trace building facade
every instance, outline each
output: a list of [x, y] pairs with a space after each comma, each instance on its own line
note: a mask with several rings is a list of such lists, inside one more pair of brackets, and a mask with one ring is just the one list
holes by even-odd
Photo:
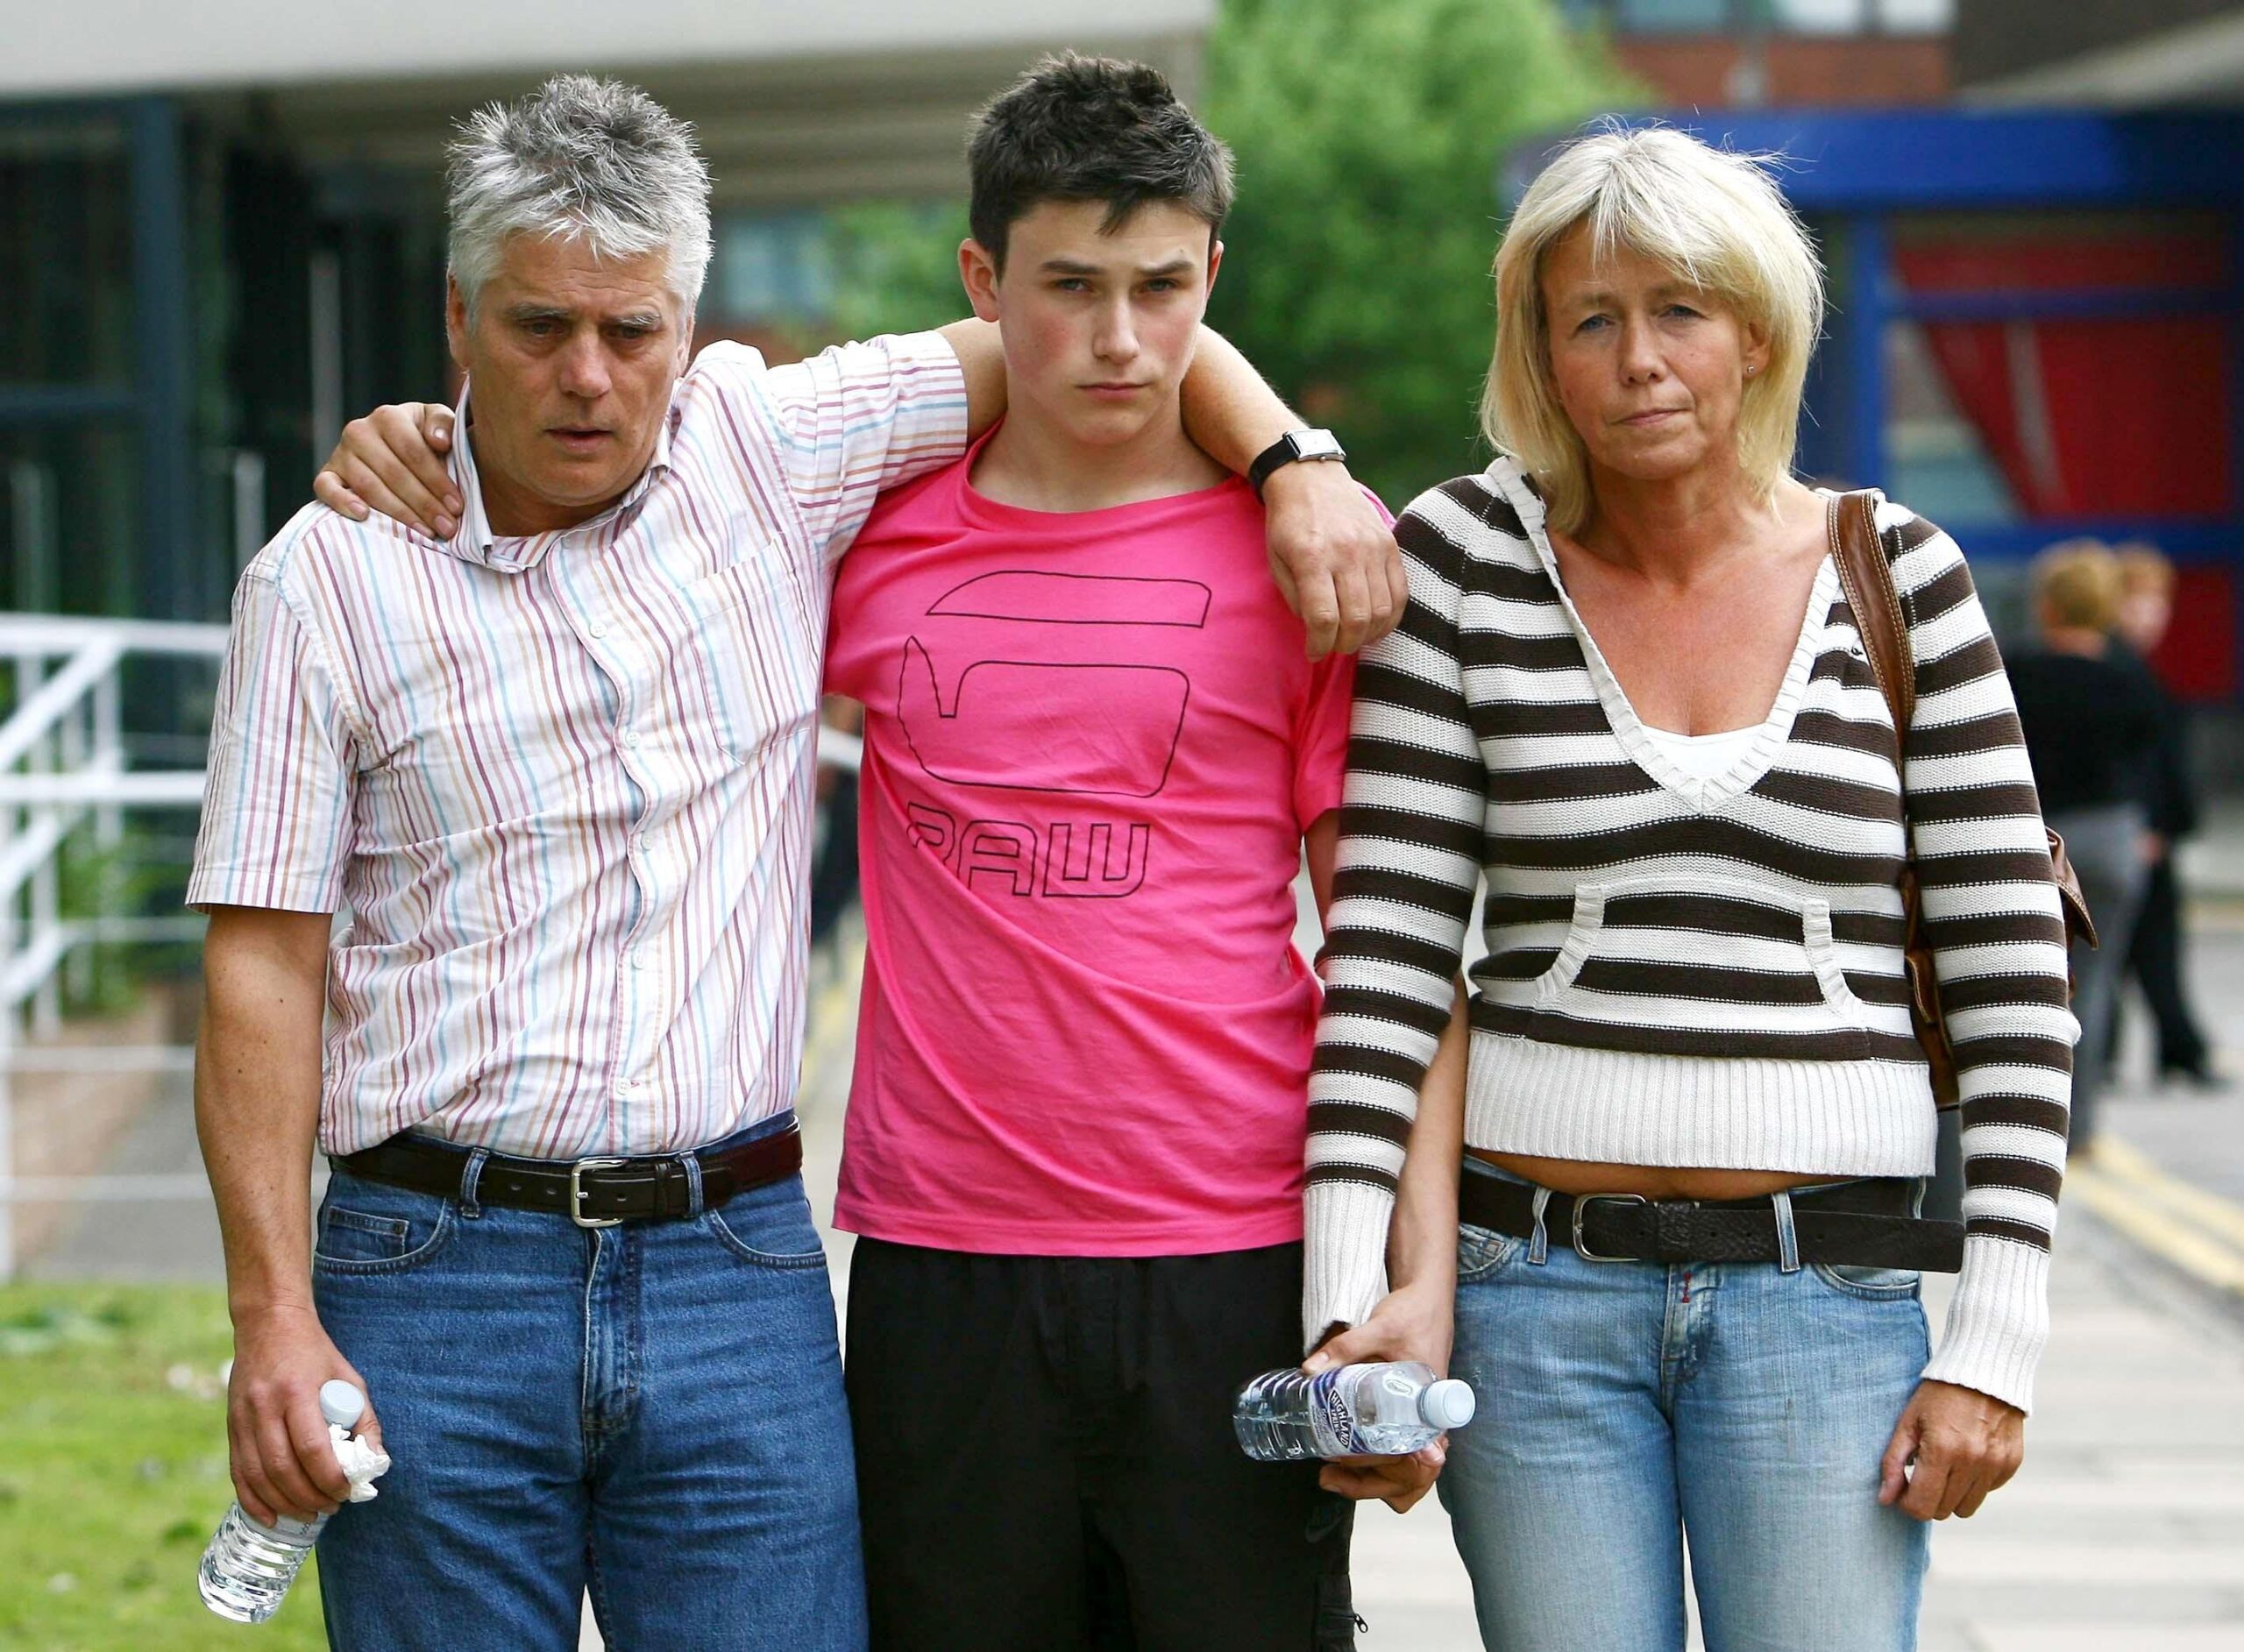
[[643, 0], [628, 9], [574, 0], [461, 8], [409, 3], [366, 15], [264, 0], [153, 9], [127, 0], [86, 0], [14, 19], [0, 68], [0, 609], [222, 619], [239, 564], [306, 498], [309, 474], [348, 415], [381, 401], [444, 396], [451, 384], [442, 329], [442, 153], [453, 118], [565, 67], [622, 74], [694, 123], [716, 179], [717, 250], [700, 316], [704, 334], [739, 334], [817, 311], [827, 273], [820, 213], [854, 197], [962, 194], [967, 116], [1040, 53], [1068, 46], [1159, 63], [1190, 93], [1214, 0], [1136, 0], [1126, 15], [1078, 0], [980, 0], [970, 8], [873, 0], [820, 8], [778, 0]]

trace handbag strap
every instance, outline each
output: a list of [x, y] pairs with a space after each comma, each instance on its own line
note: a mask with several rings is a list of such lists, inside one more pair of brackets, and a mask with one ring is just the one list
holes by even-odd
[[[1915, 661], [1900, 594], [1875, 526], [1876, 493], [1865, 490], [1832, 495], [1827, 511], [1827, 530], [1832, 556], [1871, 668], [1892, 716], [1897, 741], [1896, 762], [1905, 820], [1908, 813], [1906, 747], [1916, 701]], [[2091, 916], [2061, 838], [2045, 826], [2062, 915], [2068, 932], [2094, 948], [2098, 943]], [[1913, 947], [1922, 929], [1921, 896], [1914, 876], [1913, 848], [1909, 873], [1903, 881], [1906, 922]]]
[[1874, 523], [1875, 493], [1860, 490], [1832, 496], [1827, 512], [1827, 528], [1832, 557], [1872, 672], [1892, 713], [1897, 738], [1897, 762], [1902, 757], [1915, 705], [1915, 666], [1900, 595]]

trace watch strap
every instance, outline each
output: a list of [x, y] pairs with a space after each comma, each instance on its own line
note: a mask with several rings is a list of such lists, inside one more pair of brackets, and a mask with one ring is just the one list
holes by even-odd
[[1305, 429], [1286, 433], [1253, 459], [1246, 478], [1259, 497], [1269, 476], [1286, 464], [1304, 459], [1346, 460], [1346, 453], [1330, 430]]

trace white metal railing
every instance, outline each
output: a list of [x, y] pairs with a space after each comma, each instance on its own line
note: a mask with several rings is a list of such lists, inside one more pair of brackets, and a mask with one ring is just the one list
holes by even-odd
[[[17, 1176], [14, 1163], [13, 1083], [18, 1074], [91, 1075], [191, 1073], [193, 1047], [183, 1045], [62, 1046], [26, 1043], [25, 1034], [50, 1035], [60, 1027], [61, 975], [97, 943], [150, 944], [200, 938], [203, 919], [190, 913], [156, 918], [117, 914], [105, 899], [101, 915], [65, 917], [60, 911], [61, 853], [72, 835], [90, 824], [96, 846], [112, 854], [124, 841], [123, 810], [199, 811], [205, 781], [203, 769], [129, 768], [124, 747], [121, 671], [133, 656], [220, 660], [228, 632], [220, 626], [0, 613], [0, 659], [15, 666], [15, 703], [0, 726], [0, 1281], [17, 1269], [13, 1208], [32, 1202], [208, 1198], [208, 1184], [199, 1169], [174, 1174]], [[821, 727], [820, 761], [849, 770], [858, 768], [862, 745], [854, 734]]]
[[89, 825], [96, 848], [111, 856], [123, 846], [124, 809], [198, 810], [204, 782], [202, 769], [145, 770], [128, 766], [123, 725], [122, 668], [133, 656], [209, 660], [224, 656], [227, 633], [222, 626], [0, 613], [0, 657], [15, 667], [14, 703], [0, 729], [0, 1280], [16, 1271], [13, 1206], [26, 1200], [200, 1196], [204, 1186], [201, 1175], [18, 1178], [14, 1173], [13, 1081], [18, 1073], [95, 1074], [176, 1072], [191, 1067], [192, 1050], [182, 1046], [59, 1047], [26, 1045], [24, 1032], [49, 1036], [60, 1027], [62, 973], [89, 956], [85, 949], [96, 943], [149, 943], [195, 938], [202, 921], [190, 914], [155, 918], [119, 915], [113, 890], [96, 917], [66, 917], [61, 911], [61, 857], [65, 844]]

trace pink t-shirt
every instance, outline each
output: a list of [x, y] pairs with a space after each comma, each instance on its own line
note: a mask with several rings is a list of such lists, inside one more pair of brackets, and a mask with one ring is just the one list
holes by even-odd
[[860, 834], [868, 950], [835, 1220], [841, 1227], [898, 1243], [990, 1253], [1125, 1256], [1206, 1253], [1299, 1238], [1306, 1100], [1319, 989], [1292, 941], [1302, 835], [1341, 798], [1353, 662], [1312, 664], [1267, 568], [1261, 507], [1239, 479], [1182, 496], [1078, 514], [1035, 512], [994, 502], [969, 486], [974, 456], [885, 496], [845, 557], [834, 594], [827, 686], [866, 703]]

